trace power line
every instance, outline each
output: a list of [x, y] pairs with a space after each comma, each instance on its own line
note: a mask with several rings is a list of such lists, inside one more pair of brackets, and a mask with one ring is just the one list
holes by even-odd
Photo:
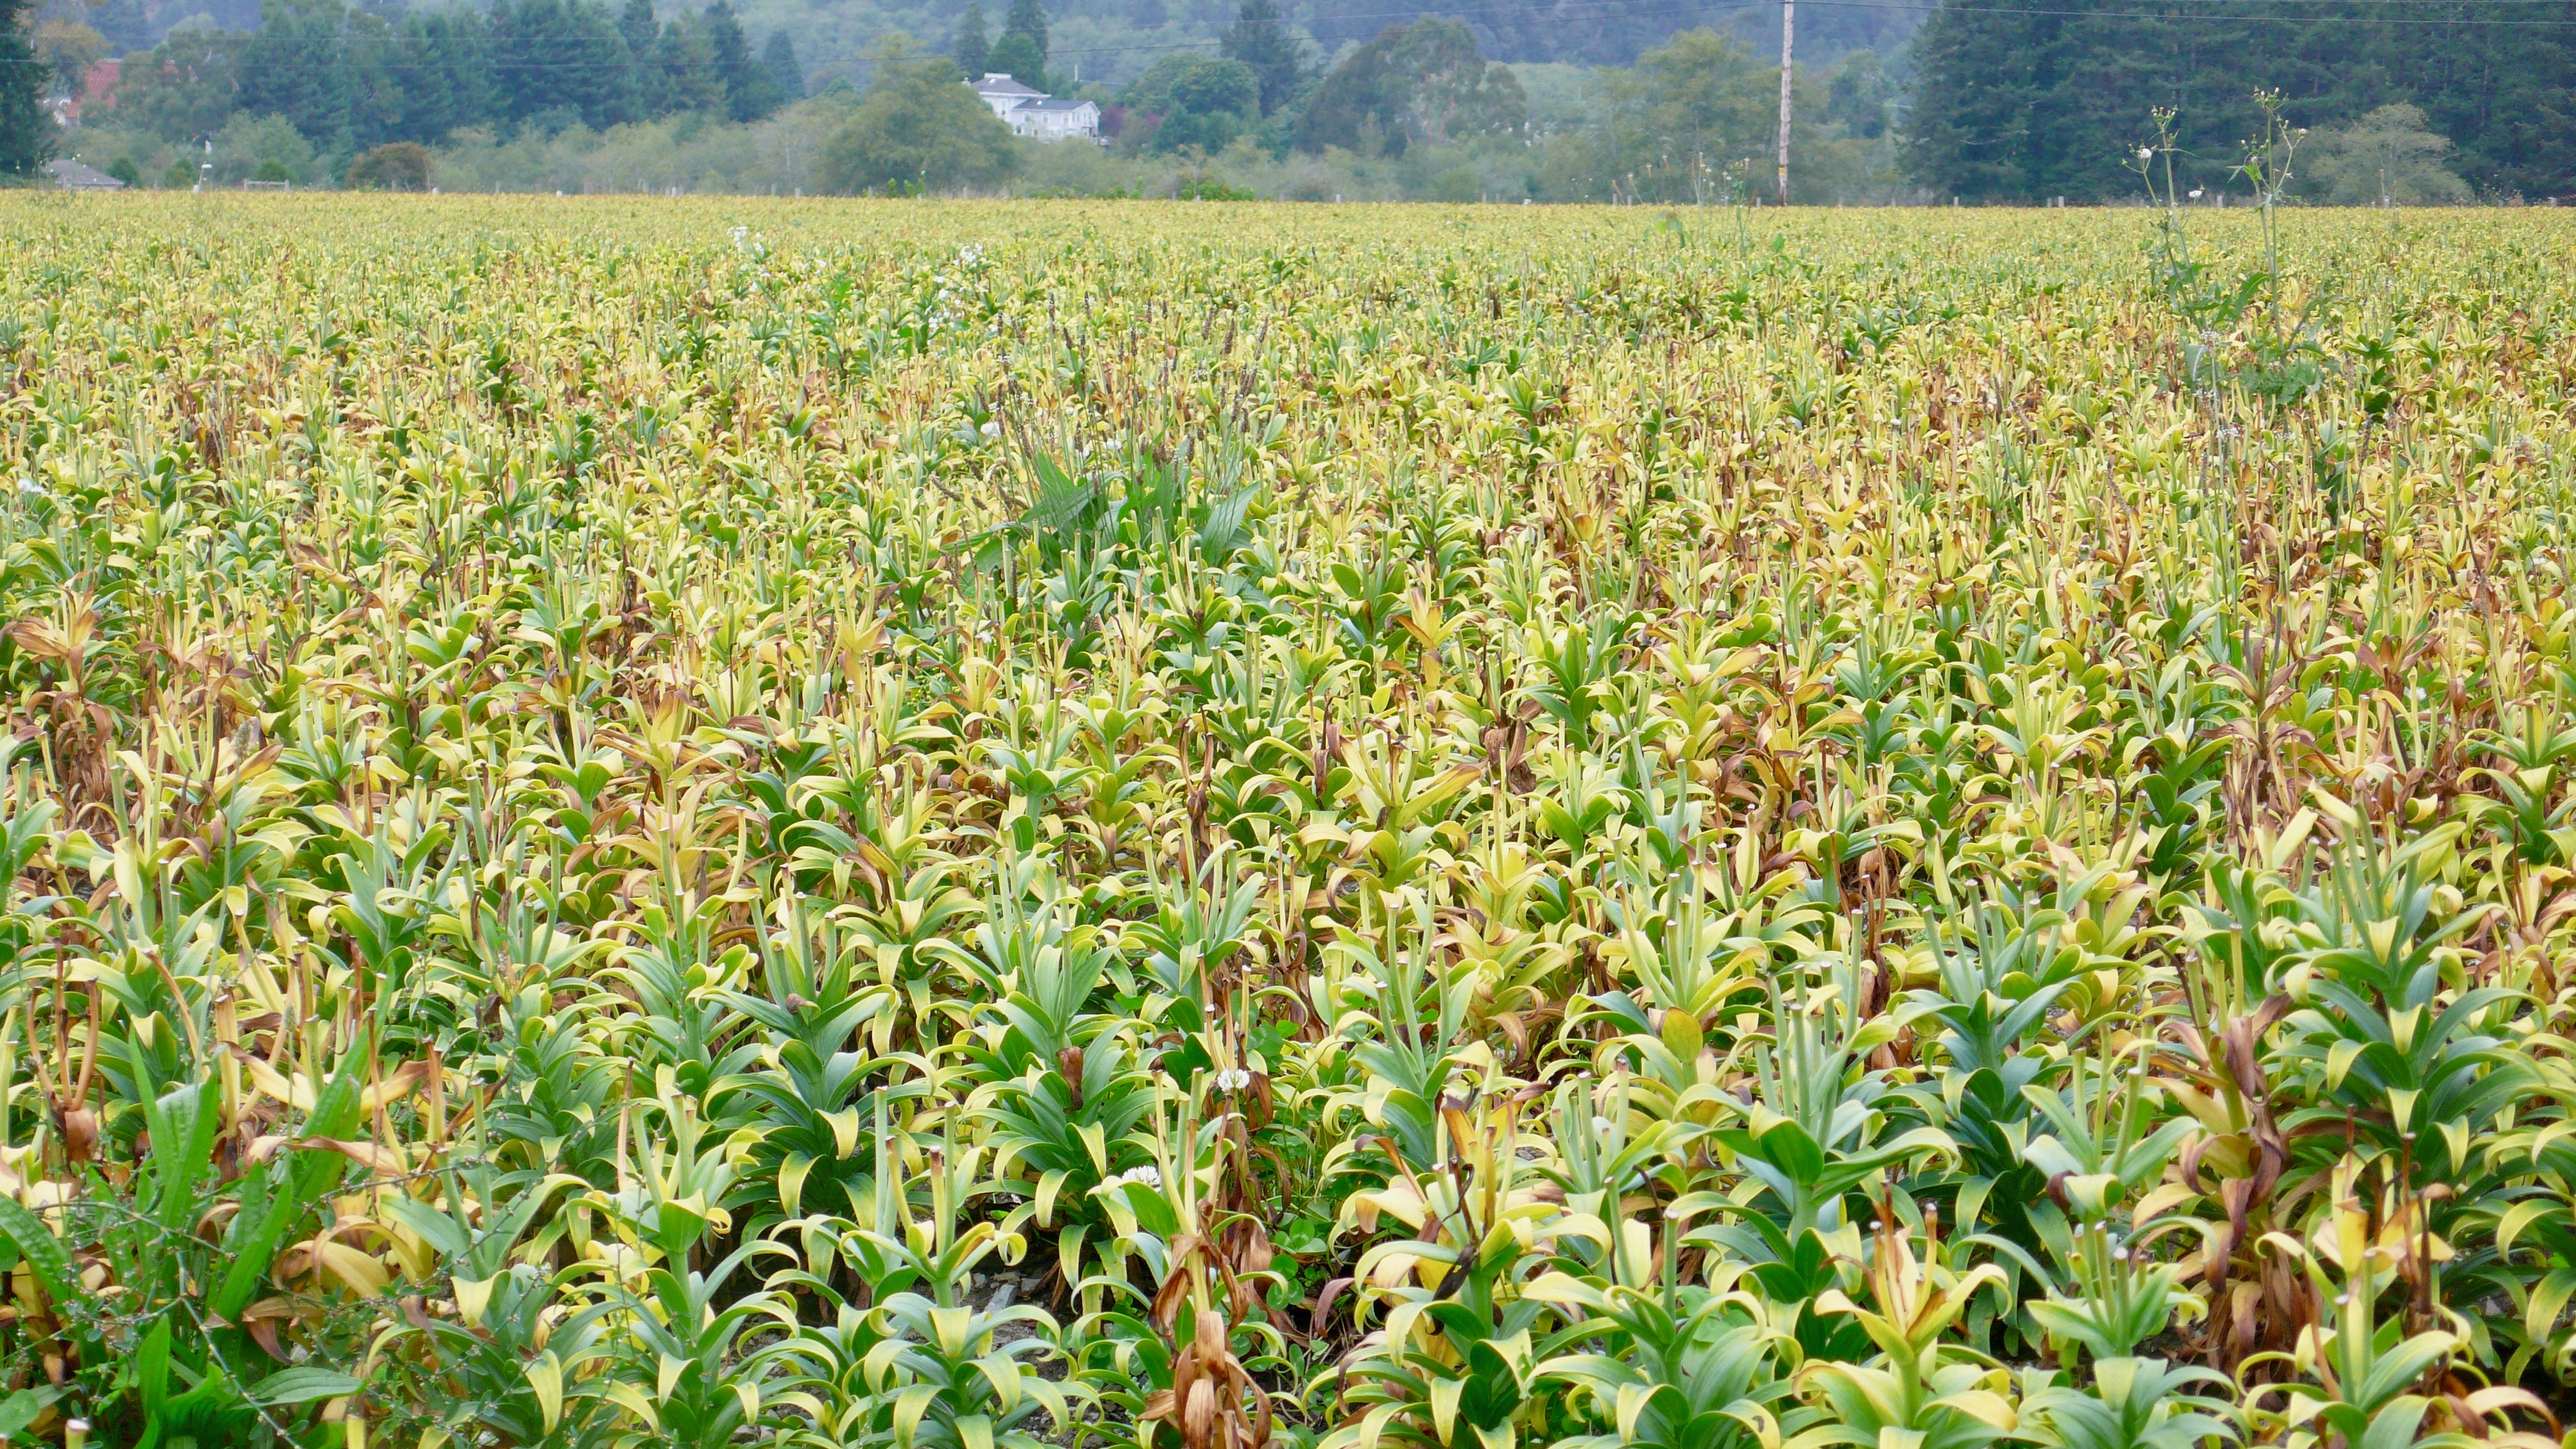
[[[2435, 17], [2201, 13], [2197, 5], [2370, 6], [2384, 9], [2455, 10], [2495, 6], [2570, 7], [2570, 0], [2173, 0], [2172, 8], [2160, 10], [2119, 10], [2029, 7], [1922, 0], [1806, 0], [1812, 5], [1851, 10], [1925, 14], [1945, 9], [1955, 13], [2000, 14], [2043, 17], [2149, 19], [2188, 21], [2300, 21], [2307, 24], [2366, 25], [2392, 24], [2560, 28], [2576, 26], [2576, 16], [2524, 20], [2465, 16]], [[1351, 21], [1471, 18], [1482, 15], [1519, 15], [1542, 21], [1638, 18], [1769, 9], [1777, 0], [1693, 0], [1677, 5], [1668, 0], [1648, 0], [1643, 8], [1628, 8], [1619, 0], [1586, 0], [1574, 6], [1543, 8], [1513, 5], [1462, 6], [1320, 15], [1305, 21], [1308, 28]], [[1173, 52], [1222, 42], [1221, 35], [1143, 45], [1057, 47], [1050, 54], [1083, 55]]]
[[[2040, 16], [2211, 21], [2297, 21], [2305, 24], [2556, 26], [2576, 25], [2576, 16], [2556, 19], [2518, 20], [2513, 19], [2382, 17], [2353, 15], [2207, 14], [2175, 9], [2139, 10], [2067, 9], [1891, 0], [1808, 0], [1808, 3], [1844, 8], [1928, 12], [1946, 9], [1955, 12]], [[2418, 9], [2463, 8], [2471, 4], [2567, 4], [2569, 0], [2175, 0], [2175, 5], [2271, 3], [2366, 4]]]
[[[2568, 6], [2571, 0], [2173, 0], [2177, 4], [2204, 3], [2236, 3], [2242, 5], [2307, 4], [2405, 6], [2428, 8], [2465, 8], [2471, 6]], [[1534, 5], [1489, 4], [1385, 11], [1324, 14], [1307, 21], [1310, 25], [1319, 21], [1390, 19], [1423, 16], [1470, 16], [1489, 13], [1534, 12], [1551, 18], [1563, 12]], [[1817, 0], [1850, 8], [1926, 10], [1940, 8], [1936, 3], [1907, 3], [1903, 0]], [[1619, 0], [1589, 0], [1575, 8], [1594, 8], [1617, 4]], [[1971, 5], [1953, 8], [1985, 8]]]

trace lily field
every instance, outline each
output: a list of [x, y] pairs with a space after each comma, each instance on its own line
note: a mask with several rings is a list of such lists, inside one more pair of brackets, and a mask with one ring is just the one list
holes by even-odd
[[2576, 1385], [2576, 539], [2576, 233], [2552, 211], [1805, 211], [10, 194], [0, 200], [0, 769], [0, 1438], [81, 1448], [882, 1445], [903, 1449], [1880, 1449], [2551, 1448]]

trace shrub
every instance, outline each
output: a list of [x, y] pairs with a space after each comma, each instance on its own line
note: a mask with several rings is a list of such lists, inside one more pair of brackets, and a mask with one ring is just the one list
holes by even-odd
[[372, 148], [352, 161], [346, 183], [353, 190], [425, 191], [429, 186], [432, 174], [432, 158], [428, 149], [414, 142], [395, 142]]

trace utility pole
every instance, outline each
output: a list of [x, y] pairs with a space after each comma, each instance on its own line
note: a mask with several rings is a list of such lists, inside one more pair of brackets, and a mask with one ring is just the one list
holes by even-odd
[[1777, 169], [1777, 204], [1783, 207], [1789, 206], [1789, 173], [1792, 114], [1792, 77], [1794, 30], [1794, 0], [1782, 0], [1782, 32]]

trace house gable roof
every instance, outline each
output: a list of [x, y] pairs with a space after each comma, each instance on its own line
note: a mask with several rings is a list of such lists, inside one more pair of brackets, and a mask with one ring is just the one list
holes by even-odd
[[71, 189], [85, 189], [106, 190], [123, 189], [125, 183], [117, 178], [74, 160], [62, 159], [48, 163], [46, 169], [60, 186]]

